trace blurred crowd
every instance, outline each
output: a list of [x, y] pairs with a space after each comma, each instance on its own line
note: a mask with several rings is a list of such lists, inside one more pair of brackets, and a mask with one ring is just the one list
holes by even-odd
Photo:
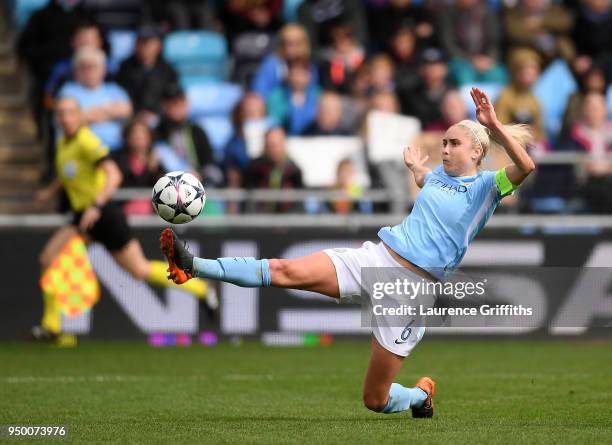
[[[440, 135], [451, 125], [472, 115], [465, 89], [477, 84], [495, 98], [499, 118], [504, 121], [531, 124], [538, 142], [530, 149], [533, 156], [570, 151], [589, 155], [579, 169], [573, 164], [540, 165], [535, 181], [526, 185], [519, 200], [509, 201], [509, 211], [542, 212], [612, 212], [612, 89], [612, 0], [300, 0], [168, 0], [53, 0], [32, 14], [18, 35], [17, 50], [32, 76], [32, 104], [49, 160], [53, 158], [57, 130], [53, 117], [53, 103], [59, 97], [70, 96], [78, 99], [88, 125], [111, 150], [124, 174], [124, 187], [149, 187], [164, 171], [185, 170], [199, 175], [207, 187], [289, 189], [305, 188], [304, 173], [288, 154], [286, 137], [359, 137], [367, 141], [367, 117], [372, 111], [414, 117], [422, 129], [415, 141], [433, 153], [440, 148]], [[350, 199], [318, 207], [318, 211], [341, 213], [386, 210], [357, 199], [367, 187], [386, 187], [382, 171], [370, 159], [365, 146], [367, 185], [358, 180], [359, 161], [347, 157], [338, 163], [335, 190], [343, 190]], [[203, 31], [204, 48], [214, 60], [214, 45], [229, 49], [221, 71], [204, 73], [180, 63], [180, 56], [194, 35], [182, 31]], [[229, 106], [223, 119], [196, 119], [195, 108]], [[130, 30], [135, 42], [129, 53], [117, 58], [119, 42], [110, 38]], [[202, 97], [215, 103], [199, 103], [194, 91], [218, 86], [221, 93]], [[136, 201], [125, 204], [130, 214], [151, 212], [150, 205]], [[259, 210], [279, 212], [295, 210], [293, 204], [275, 203]], [[223, 212], [242, 212], [240, 205], [226, 205]], [[168, 41], [185, 35], [177, 46]]]

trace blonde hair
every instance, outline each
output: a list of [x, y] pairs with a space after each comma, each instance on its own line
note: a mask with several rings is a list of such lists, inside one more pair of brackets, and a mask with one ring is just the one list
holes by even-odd
[[[491, 147], [495, 147], [499, 149], [504, 149], [502, 142], [496, 139], [492, 134], [488, 128], [476, 122], [469, 120], [462, 120], [455, 125], [465, 128], [469, 131], [472, 141], [474, 145], [481, 148], [481, 154], [477, 162], [477, 166], [480, 167], [482, 162], [487, 155]], [[514, 140], [515, 139], [524, 149], [533, 143], [534, 139], [532, 131], [528, 125], [522, 124], [510, 124], [504, 126]]]

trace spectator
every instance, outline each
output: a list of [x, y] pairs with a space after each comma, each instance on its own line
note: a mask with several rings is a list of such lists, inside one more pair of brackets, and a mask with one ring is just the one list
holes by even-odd
[[583, 100], [580, 117], [572, 127], [571, 136], [572, 148], [589, 153], [592, 160], [597, 161], [597, 167], [610, 164], [606, 160], [606, 156], [612, 153], [612, 121], [608, 119], [605, 97], [597, 93], [587, 93]]
[[190, 30], [194, 29], [203, 30], [212, 30], [217, 28], [217, 26], [214, 8], [209, 1], [195, 0], [167, 0], [159, 2], [157, 15], [159, 20], [167, 23], [170, 30]]
[[425, 8], [420, 5], [415, 5], [413, 0], [387, 0], [384, 6], [376, 8], [372, 8], [368, 11], [368, 15], [373, 42], [378, 49], [384, 49], [387, 43], [389, 30], [410, 28], [414, 30], [414, 36], [422, 46], [429, 46], [436, 45], [434, 19], [433, 15]]
[[[139, 25], [146, 10], [145, 5], [151, 0], [81, 0], [87, 12], [96, 19], [103, 29], [110, 30], [135, 29]], [[72, 2], [75, 0], [66, 0], [66, 2]]]
[[[264, 154], [250, 162], [244, 174], [244, 186], [248, 189], [252, 189], [256, 188], [284, 190], [289, 189], [299, 189], [303, 187], [302, 174], [300, 170], [297, 166], [288, 156], [286, 146], [285, 133], [282, 128], [276, 127], [267, 131], [265, 138]], [[258, 210], [265, 210], [269, 212], [288, 212], [294, 207], [292, 202], [268, 202], [258, 207]]]
[[354, 30], [357, 40], [361, 45], [365, 45], [369, 41], [365, 8], [363, 0], [304, 0], [298, 9], [298, 21], [307, 31], [314, 53], [318, 53], [319, 48], [330, 45], [331, 37], [330, 31], [337, 23], [347, 23]]
[[268, 33], [276, 32], [280, 28], [282, 20], [282, 0], [217, 0], [219, 15], [221, 21], [225, 28], [225, 32], [229, 42], [233, 42], [236, 36], [244, 32], [261, 31]]
[[43, 107], [43, 91], [45, 83], [49, 77], [53, 66], [59, 61], [71, 56], [71, 47], [70, 43], [76, 24], [86, 16], [83, 7], [78, 0], [51, 0], [47, 5], [32, 14], [19, 36], [17, 44], [18, 55], [25, 63], [32, 78], [30, 96], [32, 108], [35, 114], [37, 124], [39, 124], [39, 131], [42, 135], [41, 123]]
[[314, 122], [317, 111], [317, 102], [320, 92], [320, 88], [312, 81], [308, 63], [304, 61], [295, 61], [289, 64], [287, 79], [284, 85], [276, 88], [271, 92], [267, 102], [268, 115], [278, 124], [284, 127], [289, 135], [299, 135], [303, 132]]
[[[55, 130], [55, 123], [53, 117], [55, 103], [55, 99], [61, 88], [65, 83], [74, 80], [74, 70], [72, 56], [56, 63], [53, 68], [44, 88], [43, 105], [44, 109], [41, 123], [45, 129], [43, 142], [45, 146], [45, 152], [50, 168], [48, 173], [52, 173], [52, 162], [55, 156], [55, 147], [56, 143]], [[73, 54], [82, 48], [104, 49], [104, 41], [102, 31], [96, 23], [90, 20], [82, 19], [76, 25], [71, 41]], [[110, 62], [107, 62], [107, 73], [111, 71]]]
[[364, 61], [365, 55], [364, 49], [359, 43], [355, 36], [352, 28], [350, 24], [346, 22], [334, 25], [331, 31], [331, 45], [321, 51], [321, 61], [320, 65], [321, 81], [322, 86], [326, 89], [332, 89], [342, 93], [348, 92], [350, 79], [353, 74]]
[[413, 28], [409, 26], [400, 26], [392, 35], [389, 41], [389, 46], [388, 51], [395, 65], [395, 83], [398, 94], [409, 94], [417, 85], [419, 81], [418, 70], [418, 63], [416, 49], [417, 42]]
[[469, 119], [469, 113], [465, 102], [460, 92], [454, 89], [450, 89], [445, 92], [441, 100], [440, 107], [441, 118], [439, 121], [431, 122], [425, 129], [426, 132], [444, 132], [451, 126], [463, 120]]
[[569, 136], [572, 128], [581, 113], [583, 98], [590, 93], [595, 93], [604, 95], [606, 92], [606, 80], [603, 70], [597, 66], [593, 66], [579, 78], [579, 91], [575, 92], [569, 97], [566, 109], [563, 118], [563, 127], [561, 133], [562, 138]]
[[[160, 166], [158, 157], [152, 150], [153, 135], [147, 123], [140, 119], [131, 119], [123, 129], [123, 139], [125, 143], [125, 148], [116, 152], [114, 158], [122, 174], [123, 179], [121, 187], [126, 188], [151, 188], [163, 173]], [[149, 198], [129, 200], [123, 204], [125, 213], [129, 215], [146, 215], [152, 213], [152, 206]]]
[[66, 83], [59, 92], [59, 97], [72, 97], [77, 100], [83, 112], [83, 116], [92, 131], [113, 151], [117, 149], [122, 145], [121, 132], [123, 121], [132, 115], [132, 107], [128, 95], [121, 87], [111, 82], [104, 82], [106, 71], [106, 57], [102, 49], [84, 48], [76, 53], [73, 60], [76, 81]]
[[610, 192], [612, 185], [612, 162], [608, 159], [612, 153], [612, 121], [608, 119], [604, 95], [592, 93], [586, 95], [583, 102], [581, 117], [574, 125], [571, 135], [571, 148], [589, 153], [589, 162], [587, 166], [588, 178], [583, 191], [589, 209], [596, 213], [612, 213], [612, 199]]
[[445, 11], [441, 13], [440, 22], [441, 39], [444, 48], [451, 58], [451, 74], [453, 78], [459, 85], [472, 84], [478, 82], [489, 82], [501, 84], [506, 83], [506, 73], [502, 65], [498, 62], [499, 58], [500, 34], [501, 25], [496, 14], [490, 10], [484, 0], [458, 0]]
[[574, 66], [575, 70], [580, 74], [585, 72], [596, 62], [605, 67], [607, 79], [612, 79], [612, 4], [609, 0], [580, 0], [579, 7], [573, 34], [573, 38], [576, 46], [578, 56], [575, 61]]
[[355, 200], [362, 197], [364, 193], [363, 187], [358, 183], [356, 169], [353, 160], [346, 158], [341, 160], [337, 167], [337, 175], [336, 183], [333, 187], [333, 190], [343, 192], [347, 199], [338, 199], [330, 202], [330, 207], [333, 213], [342, 214], [347, 214], [357, 210], [363, 213], [371, 213], [373, 207], [369, 201]]
[[519, 0], [518, 6], [507, 10], [504, 17], [504, 23], [506, 31], [508, 44], [511, 48], [525, 47], [537, 51], [545, 65], [554, 59], [560, 57], [569, 62], [573, 60], [575, 53], [574, 45], [569, 35], [573, 25], [573, 19], [570, 13], [560, 4], [551, 4], [551, 0]]
[[[273, 89], [282, 84], [286, 77], [287, 69], [287, 64], [296, 60], [310, 60], [311, 57], [310, 46], [306, 32], [301, 26], [294, 24], [287, 24], [279, 32], [279, 48], [277, 52], [266, 57], [261, 63], [254, 77], [251, 89], [256, 93], [265, 99]], [[312, 81], [318, 84], [318, 74], [315, 66], [311, 64]]]
[[223, 176], [221, 171], [214, 163], [213, 151], [205, 131], [198, 125], [188, 118], [189, 104], [184, 91], [177, 85], [170, 85], [165, 91], [161, 106], [162, 112], [162, 118], [156, 130], [156, 150], [160, 157], [160, 163], [165, 171], [173, 171], [178, 170], [189, 171], [210, 185], [220, 185], [223, 181]]
[[385, 54], [377, 54], [369, 61], [370, 77], [370, 83], [373, 93], [383, 91], [395, 91], [395, 67], [391, 58]]
[[318, 110], [316, 115], [316, 119], [313, 123], [304, 133], [305, 136], [347, 136], [353, 133], [344, 127], [342, 122], [343, 112], [343, 106], [342, 97], [338, 94], [334, 92], [325, 92], [319, 97]]
[[[225, 157], [224, 162], [224, 168], [226, 179], [227, 188], [240, 188], [243, 182], [243, 174], [250, 160], [247, 149], [248, 144], [246, 131], [251, 128], [261, 131], [262, 137], [268, 124], [266, 117], [266, 110], [265, 103], [261, 97], [254, 93], [248, 93], [243, 96], [241, 101], [237, 104], [232, 113], [232, 117], [234, 133], [224, 150]], [[228, 202], [226, 209], [227, 213], [232, 214], [238, 213], [239, 207], [236, 202]]]
[[423, 132], [412, 142], [422, 149], [423, 153], [429, 156], [427, 165], [434, 168], [442, 162], [440, 145], [440, 141], [443, 137], [443, 133], [451, 126], [465, 119], [470, 119], [465, 101], [460, 92], [455, 89], [449, 89], [443, 94], [440, 105], [440, 112], [441, 116], [440, 120], [432, 122], [425, 127]]
[[243, 172], [249, 161], [247, 150], [247, 143], [245, 133], [245, 128], [252, 124], [259, 124], [266, 125], [266, 108], [265, 103], [261, 97], [254, 93], [247, 93], [236, 106], [232, 113], [232, 120], [234, 132], [224, 151], [225, 157], [224, 165], [228, 176], [228, 185], [232, 185], [236, 187], [240, 186], [241, 180], [230, 180], [230, 176], [235, 177], [234, 173], [230, 175], [230, 170], [236, 170], [239, 175]]
[[423, 128], [427, 127], [430, 123], [439, 121], [443, 118], [440, 113], [440, 107], [441, 101], [445, 93], [451, 88], [447, 80], [448, 68], [445, 56], [442, 51], [436, 48], [428, 48], [423, 51], [420, 56], [420, 63], [419, 74], [420, 80], [418, 85], [413, 91], [407, 92], [403, 92], [400, 99], [402, 112], [404, 114], [417, 117], [420, 121]]
[[400, 114], [400, 106], [399, 101], [397, 97], [394, 93], [390, 92], [379, 92], [372, 95], [369, 104], [369, 110], [373, 110], [396, 114]]
[[[56, 63], [53, 68], [49, 77], [45, 85], [45, 108], [52, 110], [54, 106], [53, 101], [60, 89], [66, 82], [74, 80], [74, 69], [71, 56]], [[76, 26], [71, 41], [73, 56], [80, 48], [91, 48], [105, 50], [105, 44], [102, 32], [99, 26], [95, 22], [87, 20], [82, 20]], [[107, 73], [112, 72], [112, 66], [110, 66], [110, 61], [107, 61]]]
[[129, 93], [135, 112], [140, 114], [148, 121], [150, 125], [154, 126], [158, 120], [161, 109], [161, 102], [164, 90], [177, 82], [177, 74], [173, 67], [166, 62], [161, 55], [162, 45], [159, 31], [150, 24], [139, 29], [134, 54], [122, 63], [116, 78], [117, 82]]
[[517, 123], [532, 125], [535, 141], [542, 143], [545, 139], [541, 106], [537, 98], [531, 89], [540, 76], [540, 57], [535, 51], [528, 49], [519, 49], [514, 51], [510, 57], [510, 68], [512, 75], [511, 83], [500, 93], [495, 106], [498, 118], [503, 124]]

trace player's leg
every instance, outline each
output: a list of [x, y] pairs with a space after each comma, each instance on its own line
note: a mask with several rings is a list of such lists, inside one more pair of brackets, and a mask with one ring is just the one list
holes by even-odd
[[169, 266], [170, 278], [179, 284], [185, 283], [193, 276], [224, 281], [244, 287], [266, 287], [270, 286], [308, 290], [318, 292], [334, 298], [339, 298], [339, 288], [334, 265], [330, 258], [324, 253], [320, 252], [297, 259], [260, 259], [241, 257], [209, 259], [194, 257], [177, 237], [171, 229], [165, 229], [160, 238], [161, 248], [168, 260]]
[[363, 395], [364, 405], [370, 410], [387, 414], [405, 411], [412, 408], [414, 417], [431, 417], [433, 413], [433, 405], [431, 398], [434, 392], [434, 383], [428, 377], [420, 378], [415, 387], [407, 388], [398, 383], [393, 382], [403, 363], [404, 357], [395, 354], [382, 347], [377, 340], [373, 337], [371, 356], [364, 384]]
[[[121, 249], [112, 251], [111, 254], [115, 260], [119, 265], [136, 279], [145, 281], [152, 285], [163, 287], [178, 286], [167, 279], [166, 265], [163, 261], [148, 260], [143, 253], [141, 245], [137, 239], [132, 239]], [[208, 291], [206, 282], [199, 279], [190, 280], [190, 281], [180, 288], [201, 299], [205, 299]]]
[[[89, 232], [92, 238], [103, 244], [121, 267], [137, 279], [145, 281], [153, 285], [166, 287], [175, 285], [168, 281], [166, 277], [166, 266], [164, 262], [148, 260], [145, 256], [138, 240], [134, 237], [122, 208], [115, 202], [111, 201], [102, 208], [100, 218]], [[207, 284], [201, 280], [194, 280], [182, 289], [201, 299], [205, 299], [207, 294]]]

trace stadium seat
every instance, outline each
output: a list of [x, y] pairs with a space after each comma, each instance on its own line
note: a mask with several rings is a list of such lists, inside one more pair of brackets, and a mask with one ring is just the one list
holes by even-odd
[[557, 60], [549, 65], [541, 75], [534, 87], [533, 91], [539, 100], [544, 118], [544, 126], [547, 134], [550, 140], [554, 141], [561, 128], [562, 118], [565, 111], [568, 98], [576, 90], [577, 86], [570, 69], [565, 62], [561, 60]]
[[403, 158], [403, 149], [408, 144], [421, 132], [421, 125], [417, 118], [388, 113], [377, 111], [371, 111], [367, 117], [367, 124], [368, 134], [367, 138], [368, 154], [369, 160], [374, 163], [389, 161], [401, 162]]
[[221, 116], [206, 116], [195, 120], [205, 131], [208, 137], [210, 143], [214, 151], [215, 161], [222, 161], [224, 157], [223, 151], [232, 136], [234, 131], [232, 122], [229, 117]]
[[197, 118], [207, 116], [229, 116], [236, 105], [242, 97], [242, 89], [239, 85], [228, 83], [215, 83], [209, 82], [209, 83], [190, 86], [186, 88], [187, 97], [190, 104], [190, 117]]
[[116, 30], [108, 33], [107, 36], [110, 46], [110, 57], [112, 65], [118, 67], [122, 62], [133, 54], [137, 36], [136, 32], [128, 30]]
[[14, 18], [16, 26], [20, 29], [25, 25], [30, 17], [35, 11], [44, 7], [49, 3], [49, 0], [16, 0], [14, 12]]
[[[369, 187], [370, 179], [365, 166], [365, 160], [362, 141], [357, 137], [298, 137], [286, 139], [289, 156], [302, 171], [304, 185], [308, 187], [330, 187], [335, 184], [337, 167], [341, 160], [349, 158], [355, 162], [359, 184], [364, 187]], [[325, 158], [325, 162], [320, 161]]]
[[297, 21], [297, 11], [299, 7], [303, 2], [305, 0], [284, 0], [283, 5], [283, 16], [285, 22], [293, 22]]
[[480, 83], [476, 84], [470, 85], [465, 85], [459, 89], [468, 109], [469, 117], [474, 120], [476, 116], [476, 110], [470, 92], [473, 87], [479, 88], [485, 92], [489, 97], [493, 103], [494, 103], [504, 87], [500, 85], [495, 83]]
[[203, 31], [176, 31], [167, 35], [164, 41], [163, 53], [166, 60], [174, 66], [181, 76], [199, 76], [201, 80], [208, 79], [221, 81], [225, 79], [228, 60], [228, 52], [227, 43], [224, 36], [219, 33]]

